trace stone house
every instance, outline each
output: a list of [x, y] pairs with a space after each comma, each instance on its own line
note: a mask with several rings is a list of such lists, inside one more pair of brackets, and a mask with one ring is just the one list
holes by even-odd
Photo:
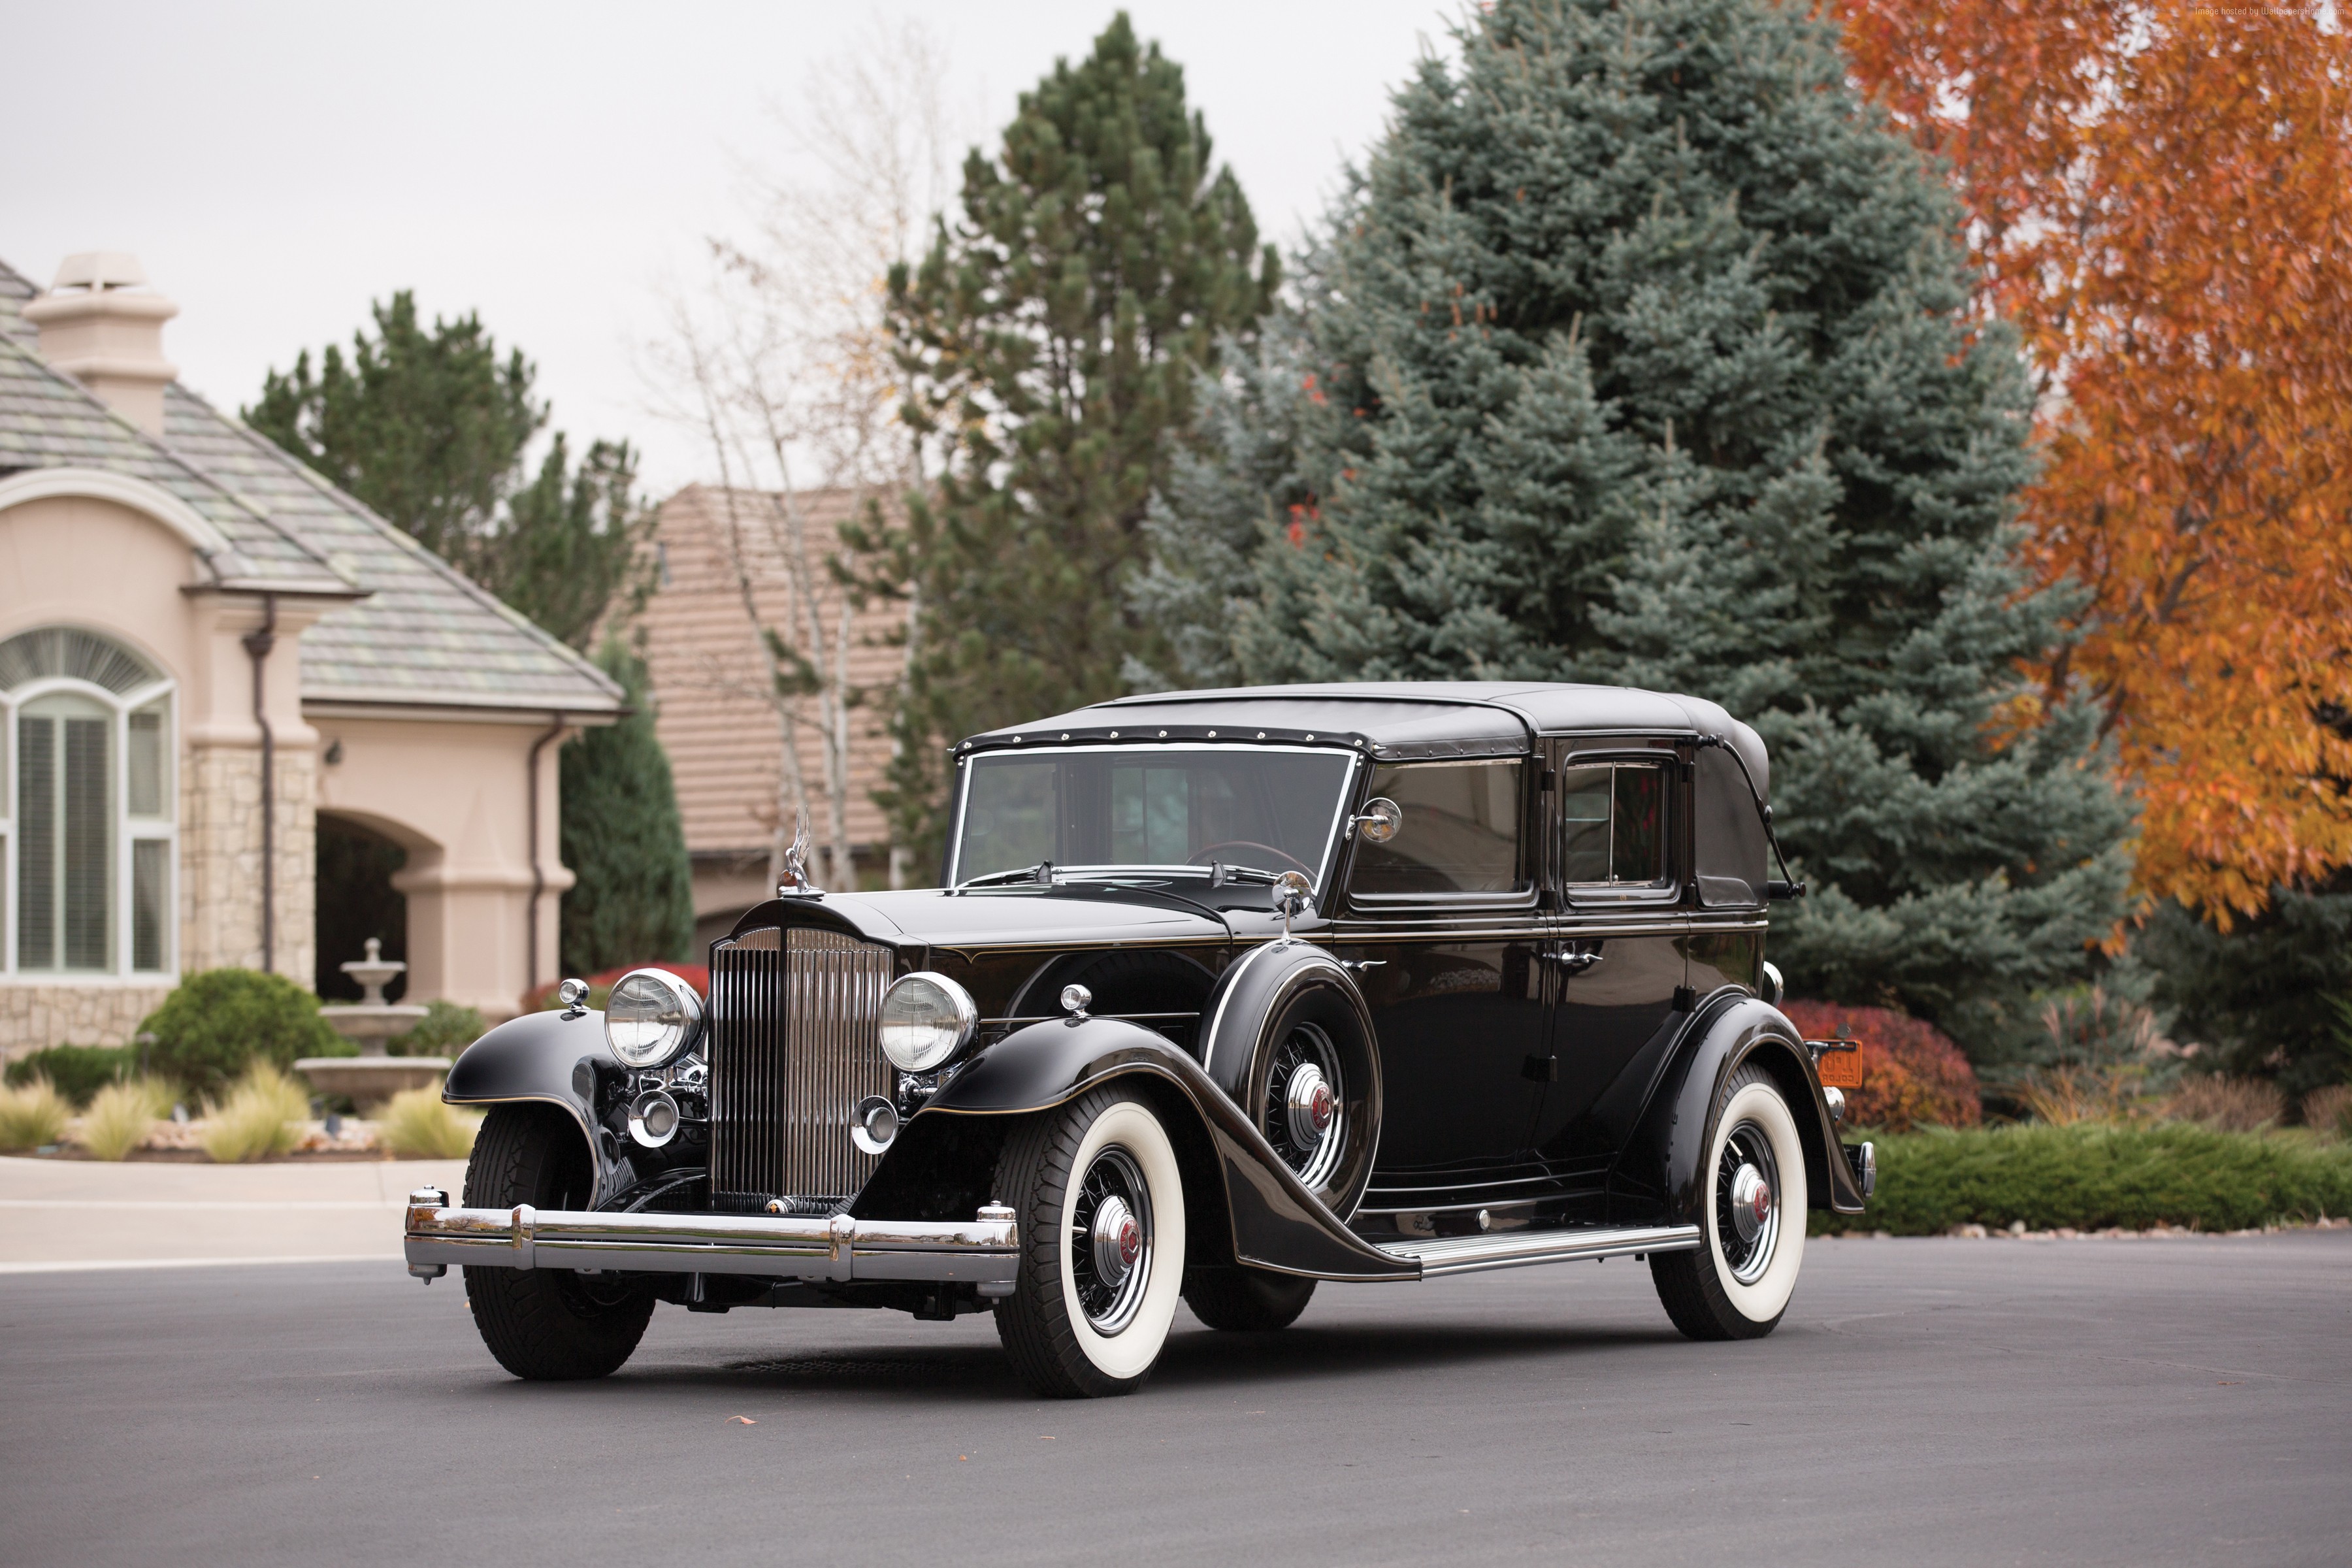
[[[782, 495], [694, 485], [673, 495], [660, 508], [655, 536], [660, 574], [639, 624], [661, 741], [668, 753], [692, 866], [698, 947], [726, 931], [740, 914], [768, 896], [785, 763], [782, 721], [771, 700], [761, 628], [772, 628], [793, 647], [806, 644], [805, 616], [795, 613]], [[904, 624], [904, 606], [877, 604], [849, 612], [848, 683], [873, 697], [850, 710], [848, 829], [862, 882], [881, 886], [891, 877], [887, 824], [871, 796], [887, 764], [891, 746], [884, 726], [905, 656], [891, 634]], [[823, 564], [840, 549], [840, 527], [860, 509], [857, 491], [818, 489], [792, 497], [818, 620], [837, 637], [843, 598]], [[798, 728], [804, 770], [813, 782], [821, 772], [821, 740], [813, 723]], [[811, 830], [822, 841], [824, 806], [818, 803]], [[928, 867], [901, 869], [918, 882], [932, 874]]]
[[317, 840], [324, 826], [366, 835], [394, 850], [412, 1000], [446, 998], [504, 1018], [530, 988], [555, 977], [558, 898], [572, 879], [558, 860], [556, 745], [582, 726], [613, 721], [622, 695], [597, 669], [334, 487], [179, 384], [161, 340], [176, 306], [150, 289], [128, 257], [69, 258], [47, 293], [0, 264], [0, 1055], [58, 1043], [121, 1043], [184, 973], [228, 964], [278, 971], [305, 984], [345, 954], [315, 952]]

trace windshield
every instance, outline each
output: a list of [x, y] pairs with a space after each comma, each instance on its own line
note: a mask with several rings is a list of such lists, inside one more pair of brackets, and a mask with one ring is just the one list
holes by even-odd
[[1265, 747], [1152, 747], [982, 753], [967, 763], [961, 826], [950, 877], [956, 883], [1050, 862], [1058, 869], [1245, 866], [1274, 874], [1294, 869], [1318, 879], [1342, 808], [1351, 757], [1339, 752]]

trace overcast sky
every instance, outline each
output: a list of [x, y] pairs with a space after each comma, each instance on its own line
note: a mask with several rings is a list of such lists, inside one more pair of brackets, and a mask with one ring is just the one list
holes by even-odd
[[[1058, 55], [1081, 56], [1114, 11], [1107, 3], [892, 4], [487, 5], [156, 4], [119, 0], [101, 10], [63, 5], [7, 8], [10, 86], [0, 105], [0, 258], [46, 287], [63, 256], [86, 249], [127, 249], [181, 309], [164, 341], [185, 382], [230, 412], [256, 396], [266, 368], [289, 366], [299, 348], [349, 339], [373, 300], [412, 287], [426, 314], [478, 310], [492, 332], [535, 358], [558, 426], [578, 436], [628, 436], [647, 451], [646, 483], [658, 494], [702, 476], [696, 443], [659, 424], [637, 367], [661, 318], [655, 290], [693, 268], [703, 236], [743, 229], [742, 169], [781, 157], [771, 104], [801, 88], [812, 63], [844, 58], [885, 20], [920, 17], [957, 62], [948, 95], [990, 132]], [[1340, 4], [1144, 0], [1129, 7], [1139, 29], [1181, 64], [1223, 159], [1234, 164], [1268, 237], [1289, 241], [1383, 125], [1390, 93], [1424, 47], [1444, 47], [1454, 0], [1349, 0]]]

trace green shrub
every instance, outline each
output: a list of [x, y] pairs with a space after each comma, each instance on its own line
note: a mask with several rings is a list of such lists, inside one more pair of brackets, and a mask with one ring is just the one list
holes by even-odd
[[22, 1086], [0, 1089], [0, 1151], [24, 1151], [57, 1143], [62, 1136], [71, 1108], [46, 1079], [37, 1078]]
[[256, 1061], [221, 1103], [207, 1102], [204, 1110], [206, 1125], [198, 1139], [205, 1152], [217, 1163], [239, 1163], [288, 1152], [295, 1142], [294, 1123], [307, 1117], [310, 1099], [305, 1091], [270, 1062]]
[[394, 1096], [378, 1117], [378, 1136], [385, 1150], [405, 1158], [461, 1158], [469, 1152], [482, 1119], [478, 1114], [461, 1114], [442, 1101], [436, 1088], [406, 1090]]
[[436, 998], [428, 1005], [426, 1016], [411, 1029], [387, 1041], [389, 1054], [399, 1056], [454, 1056], [481, 1036], [488, 1026], [478, 1010]]
[[97, 1159], [118, 1162], [142, 1144], [158, 1120], [168, 1113], [174, 1099], [170, 1086], [160, 1079], [151, 1077], [110, 1083], [96, 1093], [84, 1115], [78, 1142]]
[[6, 1086], [21, 1088], [38, 1079], [46, 1079], [59, 1094], [77, 1107], [87, 1105], [101, 1088], [131, 1074], [137, 1067], [137, 1047], [60, 1045], [36, 1051], [9, 1063], [5, 1070]]
[[189, 975], [141, 1026], [157, 1037], [149, 1057], [150, 1067], [196, 1096], [217, 1098], [256, 1061], [284, 1069], [301, 1057], [352, 1055], [356, 1048], [335, 1033], [320, 1014], [317, 997], [282, 976], [227, 967]]
[[2279, 1220], [2352, 1214], [2352, 1148], [2296, 1136], [2222, 1131], [2191, 1123], [2122, 1126], [2084, 1123], [2069, 1126], [2026, 1124], [1964, 1131], [1932, 1129], [1878, 1139], [1877, 1192], [1863, 1215], [1812, 1215], [1814, 1232], [1883, 1229], [1900, 1235], [1935, 1235], [1969, 1222], [1997, 1228], [2021, 1219], [2029, 1228], [2146, 1228], [2158, 1223], [2228, 1231]]

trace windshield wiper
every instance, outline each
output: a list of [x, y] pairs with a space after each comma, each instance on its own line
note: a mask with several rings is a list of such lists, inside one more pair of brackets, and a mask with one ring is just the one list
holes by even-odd
[[1055, 879], [1053, 864], [1049, 861], [1041, 861], [1034, 866], [977, 876], [959, 882], [952, 890], [959, 892], [971, 888], [1031, 882], [1042, 885], [1052, 885]]

